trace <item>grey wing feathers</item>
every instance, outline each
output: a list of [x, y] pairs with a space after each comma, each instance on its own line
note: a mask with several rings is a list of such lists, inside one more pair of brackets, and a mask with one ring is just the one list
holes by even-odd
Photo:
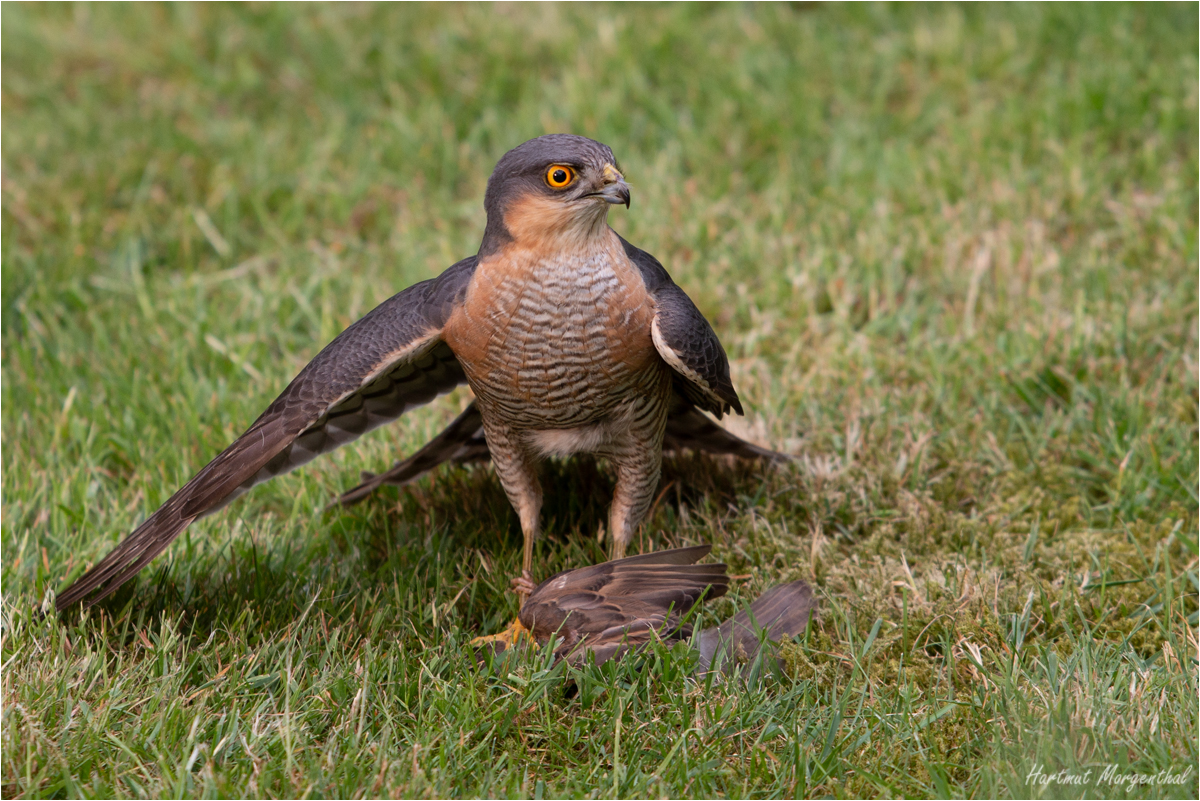
[[717, 424], [688, 402], [671, 409], [669, 414], [663, 444], [664, 451], [678, 451], [686, 449], [724, 455], [731, 455], [748, 459], [763, 459], [780, 462], [791, 460], [790, 456], [755, 445], [732, 434]]
[[728, 673], [740, 662], [753, 663], [764, 640], [776, 642], [802, 633], [816, 609], [817, 601], [810, 586], [805, 581], [795, 581], [788, 584], [776, 586], [764, 593], [749, 606], [716, 627], [704, 630], [700, 637], [700, 662], [697, 671], [705, 672], [718, 666]]
[[689, 297], [674, 282], [658, 260], [621, 238], [626, 254], [639, 270], [649, 292], [655, 300], [656, 310], [651, 332], [656, 349], [676, 375], [675, 388], [693, 404], [716, 415], [719, 419], [728, 411], [744, 414], [740, 401], [731, 381], [728, 359], [714, 331]]
[[460, 301], [476, 264], [474, 257], [455, 264], [439, 277], [412, 286], [389, 299], [343, 332], [311, 361], [247, 431], [205, 467], [101, 561], [57, 597], [57, 606], [60, 610], [86, 600], [89, 606], [109, 594], [156, 556], [195, 519], [215, 511], [257, 483], [294, 468], [466, 382], [460, 364], [438, 335], [455, 303]]
[[482, 429], [482, 417], [473, 401], [445, 430], [411, 456], [398, 462], [386, 472], [379, 474], [363, 473], [361, 484], [342, 494], [336, 503], [351, 505], [365, 498], [381, 485], [404, 486], [442, 463], [449, 462], [460, 464], [475, 461], [486, 461], [491, 458]]

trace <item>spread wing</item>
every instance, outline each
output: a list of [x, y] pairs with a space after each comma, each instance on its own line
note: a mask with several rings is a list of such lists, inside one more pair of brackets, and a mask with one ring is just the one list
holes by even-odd
[[556, 634], [562, 641], [555, 654], [574, 662], [582, 662], [591, 652], [599, 663], [645, 643], [656, 637], [686, 637], [691, 633], [689, 627], [680, 626], [680, 622], [701, 598], [720, 597], [729, 589], [725, 564], [694, 564], [712, 549], [706, 545], [650, 553], [560, 573], [546, 580], [536, 587], [520, 611], [520, 621], [540, 643]]
[[397, 462], [388, 470], [382, 474], [362, 473], [360, 484], [341, 495], [335, 503], [350, 505], [363, 500], [382, 484], [404, 486], [441, 464], [449, 461], [459, 464], [475, 461], [490, 461], [490, 454], [482, 428], [482, 417], [474, 401], [445, 430], [411, 456]]
[[654, 344], [659, 354], [674, 372], [676, 390], [694, 405], [721, 418], [725, 412], [735, 411], [740, 415], [744, 413], [731, 381], [728, 359], [713, 329], [684, 291], [676, 285], [658, 260], [622, 239], [622, 243], [628, 257], [638, 268], [649, 292], [655, 300], [656, 312], [651, 331]]
[[774, 462], [786, 462], [793, 458], [785, 454], [764, 448], [742, 439], [727, 431], [677, 393], [669, 410], [663, 445], [664, 451], [679, 451], [685, 449], [725, 455], [731, 455], [747, 459], [763, 459]]
[[461, 365], [441, 338], [441, 331], [453, 307], [460, 302], [475, 268], [474, 256], [451, 267], [440, 276], [415, 285], [395, 295], [348, 328], [314, 358], [245, 433], [209, 463], [117, 547], [56, 598], [59, 611], [84, 601], [90, 606], [112, 592], [155, 557], [194, 520], [215, 511], [256, 484], [290, 470], [365, 433], [466, 381]]

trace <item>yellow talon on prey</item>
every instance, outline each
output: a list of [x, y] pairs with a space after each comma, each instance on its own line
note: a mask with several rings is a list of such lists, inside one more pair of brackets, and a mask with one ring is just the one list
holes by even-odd
[[504, 630], [496, 634], [477, 637], [471, 641], [471, 645], [478, 649], [488, 647], [498, 654], [517, 646], [523, 641], [536, 647], [537, 643], [527, 628], [523, 625], [518, 617]]

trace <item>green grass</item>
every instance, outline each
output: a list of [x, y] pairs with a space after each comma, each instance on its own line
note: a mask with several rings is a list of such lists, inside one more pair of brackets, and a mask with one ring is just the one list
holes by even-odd
[[[0, 789], [4, 796], [1197, 796], [1197, 5], [941, 6], [39, 6], [5, 3], [2, 10], [3, 723]], [[614, 227], [663, 261], [716, 327], [748, 413], [733, 430], [800, 456], [781, 470], [690, 458], [671, 463], [639, 548], [707, 542], [742, 580], [704, 615], [714, 621], [775, 582], [806, 577], [822, 595], [821, 622], [785, 651], [791, 675], [761, 687], [692, 680], [683, 648], [571, 675], [536, 656], [496, 669], [475, 668], [466, 640], [500, 627], [516, 608], [505, 587], [519, 559], [519, 528], [491, 469], [450, 469], [346, 511], [321, 513], [330, 497], [423, 443], [467, 401], [460, 392], [252, 494], [192, 528], [122, 592], [81, 619], [40, 618], [32, 611], [109, 549], [250, 422], [324, 343], [383, 299], [477, 249], [486, 177], [502, 152], [530, 137], [566, 129], [611, 144], [633, 187], [633, 208], [612, 213]], [[612, 478], [602, 464], [550, 464], [540, 573], [594, 562]], [[1115, 785], [1094, 781], [1108, 764], [1122, 775], [1193, 769], [1182, 785]], [[1030, 774], [1091, 770], [1091, 785], [1037, 784]]]

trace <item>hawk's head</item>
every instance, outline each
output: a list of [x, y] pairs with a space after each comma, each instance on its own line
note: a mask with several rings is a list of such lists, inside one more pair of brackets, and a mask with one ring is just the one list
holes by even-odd
[[575, 247], [605, 230], [608, 204], [630, 204], [630, 192], [611, 150], [606, 145], [583, 137], [566, 134], [550, 134], [530, 140], [508, 152], [498, 163], [489, 179], [485, 200], [488, 222], [480, 253], [484, 255], [513, 241], [533, 247]]

